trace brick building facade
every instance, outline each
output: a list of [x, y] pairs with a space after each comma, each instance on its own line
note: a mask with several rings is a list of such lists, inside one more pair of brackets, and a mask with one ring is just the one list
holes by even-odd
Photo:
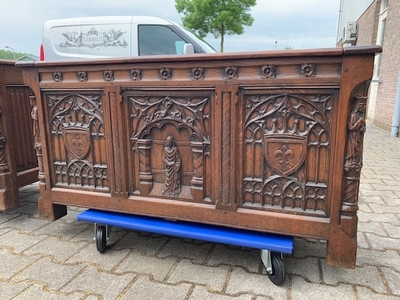
[[[351, 3], [351, 5], [358, 1], [362, 2], [365, 7], [361, 12], [358, 6], [359, 12], [353, 12], [353, 17], [359, 15], [356, 20], [339, 20], [339, 28], [342, 28], [346, 22], [357, 21], [357, 38], [353, 45], [367, 45], [376, 44], [384, 46], [382, 54], [376, 56], [375, 65], [374, 77], [371, 84], [368, 105], [367, 117], [376, 125], [389, 131], [393, 131], [393, 125], [396, 127], [396, 135], [398, 136], [398, 124], [393, 124], [393, 120], [395, 120], [394, 112], [396, 103], [396, 93], [398, 88], [400, 61], [400, 1], [396, 0], [371, 0], [369, 3], [364, 0], [342, 0], [341, 5], [342, 10], [353, 8], [345, 3]], [[338, 45], [342, 44], [343, 40], [338, 36]]]

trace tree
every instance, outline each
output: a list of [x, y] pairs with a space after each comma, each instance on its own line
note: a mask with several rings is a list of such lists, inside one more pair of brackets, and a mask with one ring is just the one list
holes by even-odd
[[224, 39], [226, 35], [231, 35], [235, 34], [240, 35], [244, 33], [244, 26], [251, 26], [255, 19], [249, 14], [250, 8], [256, 5], [256, 0], [175, 0], [175, 7], [179, 13], [183, 13], [185, 15], [182, 19], [184, 26], [197, 32], [197, 34], [203, 39], [208, 33], [212, 33], [215, 38], [220, 37], [220, 52], [224, 52]]
[[17, 59], [25, 55], [27, 54], [25, 53], [19, 53], [21, 52], [14, 53], [13, 51], [5, 50], [0, 49], [0, 59], [5, 59], [12, 60]]

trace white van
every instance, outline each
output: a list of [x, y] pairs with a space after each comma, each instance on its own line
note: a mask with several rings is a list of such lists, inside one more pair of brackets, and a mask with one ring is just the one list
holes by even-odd
[[94, 59], [99, 58], [122, 57], [150, 55], [161, 55], [191, 53], [216, 53], [212, 47], [183, 26], [171, 21], [156, 17], [140, 16], [106, 16], [50, 20], [44, 23], [42, 42], [40, 49], [40, 60]]

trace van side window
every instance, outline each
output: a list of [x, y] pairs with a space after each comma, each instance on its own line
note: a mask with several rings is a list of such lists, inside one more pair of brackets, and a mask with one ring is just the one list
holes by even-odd
[[183, 46], [186, 42], [179, 36], [167, 26], [159, 25], [138, 25], [138, 39], [139, 55], [156, 55], [179, 54], [183, 54]]

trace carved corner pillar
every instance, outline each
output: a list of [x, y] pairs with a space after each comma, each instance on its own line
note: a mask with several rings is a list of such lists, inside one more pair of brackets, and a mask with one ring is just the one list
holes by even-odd
[[2, 111], [0, 107], [0, 174], [7, 173], [8, 173], [9, 169], [8, 164], [6, 158], [6, 139], [3, 132], [2, 125]]
[[363, 164], [363, 159], [362, 155], [363, 151], [363, 146], [364, 134], [366, 130], [365, 116], [367, 96], [355, 96], [350, 103], [349, 109], [350, 113], [348, 122], [347, 141], [344, 168], [344, 181], [343, 198], [341, 208], [341, 218], [340, 225], [350, 237], [355, 238], [357, 234], [357, 225], [358, 219], [357, 215], [358, 207], [358, 197], [361, 171]]
[[150, 154], [152, 141], [148, 139], [137, 139], [138, 146], [139, 158], [139, 170], [140, 188], [141, 194], [147, 196], [149, 195], [153, 187], [153, 176], [151, 170], [151, 165]]
[[0, 212], [17, 206], [19, 202], [18, 192], [13, 192], [14, 188], [12, 187], [14, 186], [9, 168], [6, 157], [6, 140], [2, 124], [2, 111], [0, 107]]
[[192, 151], [193, 159], [193, 176], [191, 180], [191, 191], [192, 197], [196, 200], [201, 201], [203, 198], [203, 154], [204, 156], [203, 149], [203, 143], [201, 142], [191, 142]]

